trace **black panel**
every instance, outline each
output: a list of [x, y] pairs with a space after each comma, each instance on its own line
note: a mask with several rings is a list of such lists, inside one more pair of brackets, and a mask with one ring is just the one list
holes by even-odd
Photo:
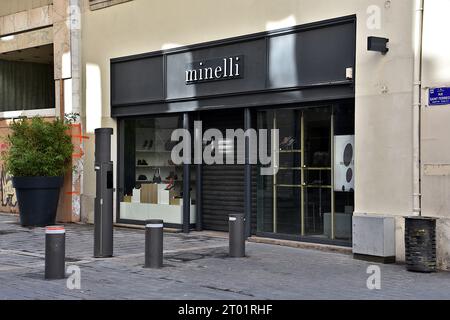
[[[285, 29], [261, 33], [157, 52], [111, 60], [112, 117], [181, 112], [186, 112], [218, 108], [255, 106], [263, 104], [298, 103], [322, 100], [341, 99], [354, 97], [354, 79], [346, 79], [346, 68], [355, 67], [356, 35], [356, 16], [350, 16]], [[204, 61], [211, 63], [230, 57], [240, 57], [245, 61], [243, 65], [244, 71], [241, 77], [226, 80], [191, 83], [186, 83], [186, 72], [195, 64]]]
[[146, 59], [140, 59], [121, 62], [111, 64], [111, 101], [112, 105], [118, 105], [159, 100], [164, 100], [164, 71], [163, 56]]
[[[167, 98], [172, 99], [189, 98], [221, 94], [259, 90], [263, 90], [265, 87], [266, 69], [265, 71], [266, 59], [266, 43], [265, 39], [238, 43], [237, 44], [215, 47], [176, 54], [167, 55]], [[188, 66], [193, 62], [215, 59], [221, 60], [223, 58], [233, 57], [236, 56], [243, 56], [245, 60], [244, 66], [243, 77], [220, 81], [186, 85], [185, 72]]]
[[318, 86], [313, 88], [291, 91], [264, 91], [254, 94], [221, 96], [213, 98], [199, 100], [185, 101], [177, 101], [166, 103], [151, 104], [131, 106], [116, 107], [112, 109], [112, 116], [115, 117], [129, 116], [148, 115], [150, 110], [152, 114], [158, 114], [176, 112], [188, 112], [192, 111], [250, 107], [298, 103], [305, 103], [319, 101], [329, 101], [354, 98], [354, 88], [349, 82], [348, 84], [329, 86]]
[[269, 88], [277, 88], [312, 85], [316, 84], [342, 81], [346, 81], [346, 68], [353, 67], [354, 63], [354, 28], [353, 24], [340, 24], [330, 27], [314, 29], [298, 33], [284, 35], [269, 38]]

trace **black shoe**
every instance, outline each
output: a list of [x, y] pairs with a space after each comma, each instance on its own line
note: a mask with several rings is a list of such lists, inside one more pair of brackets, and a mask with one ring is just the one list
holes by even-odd
[[153, 140], [150, 140], [150, 142], [148, 146], [149, 151], [153, 146]]
[[146, 160], [142, 160], [141, 163], [143, 166], [148, 166], [148, 162], [147, 164]]
[[145, 149], [146, 148], [148, 144], [148, 140], [145, 140], [145, 141], [142, 148]]

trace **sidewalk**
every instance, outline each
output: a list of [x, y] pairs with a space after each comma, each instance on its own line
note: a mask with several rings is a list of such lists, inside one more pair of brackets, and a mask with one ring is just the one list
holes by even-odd
[[251, 243], [247, 245], [248, 258], [232, 259], [227, 257], [228, 240], [200, 233], [193, 233], [189, 235], [165, 233], [165, 267], [160, 270], [151, 270], [142, 268], [144, 260], [144, 231], [117, 228], [114, 235], [115, 247], [115, 257], [110, 259], [93, 259], [93, 227], [86, 225], [67, 225], [66, 251], [67, 265], [75, 265], [81, 268], [81, 290], [69, 290], [66, 286], [66, 280], [48, 281], [43, 280], [44, 264], [44, 230], [40, 228], [31, 230], [20, 227], [15, 216], [0, 214], [0, 299], [212, 299], [222, 300], [235, 299], [426, 299], [450, 299], [450, 273], [424, 274], [408, 273], [402, 265], [381, 265], [381, 290], [368, 290], [366, 283], [369, 276], [366, 272], [370, 263], [354, 260], [350, 255]]

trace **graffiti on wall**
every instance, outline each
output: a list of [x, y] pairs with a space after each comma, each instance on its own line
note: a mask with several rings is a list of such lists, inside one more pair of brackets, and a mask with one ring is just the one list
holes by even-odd
[[13, 189], [12, 178], [6, 171], [3, 165], [1, 165], [0, 170], [0, 192], [1, 200], [0, 198], [2, 210], [3, 211], [17, 212], [16, 207], [17, 209], [17, 200], [14, 187]]

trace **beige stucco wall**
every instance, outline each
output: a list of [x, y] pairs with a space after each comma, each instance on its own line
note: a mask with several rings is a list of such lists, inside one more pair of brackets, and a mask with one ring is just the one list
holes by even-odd
[[[450, 86], [450, 42], [446, 39], [446, 34], [450, 28], [450, 22], [446, 14], [450, 11], [450, 0], [425, 0], [424, 31], [423, 69], [423, 97], [424, 107], [422, 111], [422, 162], [424, 166], [422, 173], [423, 215], [438, 217], [438, 258], [442, 266], [448, 269], [450, 265], [450, 174], [449, 170], [450, 166], [450, 106], [434, 107], [428, 107], [428, 88]], [[435, 170], [427, 170], [431, 168]]]
[[[157, 1], [135, 0], [117, 6], [92, 12], [86, 9], [83, 15], [83, 68], [88, 67], [82, 90], [94, 98], [84, 103], [84, 122], [90, 124], [87, 134], [92, 134], [93, 125], [111, 126], [116, 129], [115, 121], [110, 118], [109, 62], [110, 58], [153, 51], [178, 45], [185, 45], [268, 30], [353, 14], [357, 14], [356, 110], [356, 214], [373, 214], [403, 216], [412, 214], [412, 93], [413, 65], [412, 32], [413, 0], [343, 0], [339, 1], [319, 0], [195, 0], [189, 1], [179, 0]], [[95, 193], [95, 186], [93, 162], [93, 138], [86, 144], [84, 191], [85, 215], [93, 219], [92, 204]], [[368, 35], [390, 37], [390, 51], [386, 56], [366, 50]], [[371, 16], [366, 12], [371, 5], [379, 6], [381, 15], [380, 29], [368, 28], [367, 21]], [[402, 255], [402, 234], [398, 232], [398, 255]]]

